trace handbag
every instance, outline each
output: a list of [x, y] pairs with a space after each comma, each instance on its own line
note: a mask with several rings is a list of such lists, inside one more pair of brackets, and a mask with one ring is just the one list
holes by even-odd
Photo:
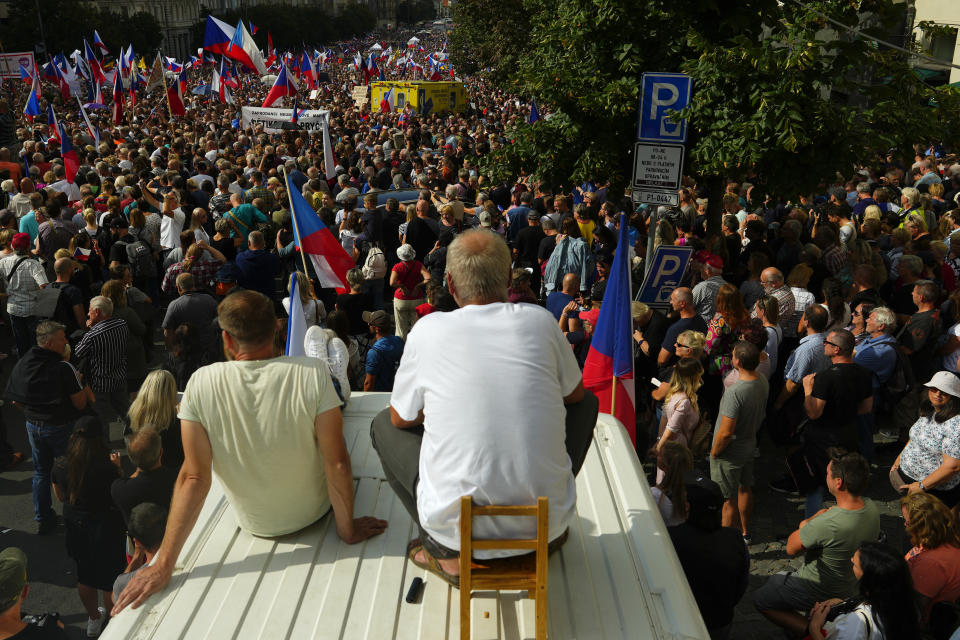
[[44, 318], [51, 318], [55, 313], [61, 292], [61, 289], [52, 286], [48, 286], [38, 291], [35, 302], [33, 315]]

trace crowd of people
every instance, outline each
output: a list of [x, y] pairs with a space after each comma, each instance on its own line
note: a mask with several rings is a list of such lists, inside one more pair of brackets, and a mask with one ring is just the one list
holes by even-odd
[[[0, 111], [0, 269], [14, 362], [4, 397], [23, 411], [34, 470], [32, 489], [38, 535], [64, 530], [91, 636], [98, 635], [110, 611], [137, 604], [166, 584], [215, 471], [246, 530], [266, 537], [298, 531], [332, 510], [340, 538], [353, 544], [385, 530], [386, 521], [353, 515], [352, 475], [339, 420], [352, 391], [391, 391], [390, 409], [375, 419], [370, 431], [389, 483], [420, 528], [407, 551], [412, 562], [456, 586], [459, 572], [455, 509], [465, 477], [491, 499], [551, 497], [550, 549], [562, 546], [575, 502], [574, 480], [588, 449], [598, 403], [579, 377], [598, 320], [615, 251], [626, 251], [640, 285], [648, 241], [692, 247], [692, 263], [664, 309], [633, 302], [637, 453], [651, 465], [655, 497], [712, 638], [730, 637], [734, 608], [748, 587], [756, 465], [784, 468], [768, 489], [805, 498], [805, 517], [786, 541], [786, 553], [805, 557], [796, 573], [773, 576], [750, 596], [759, 611], [792, 638], [829, 631], [836, 638], [915, 638], [960, 596], [960, 547], [956, 509], [960, 494], [960, 159], [935, 146], [868, 159], [819, 193], [755, 195], [756, 186], [730, 181], [722, 198], [720, 231], [714, 231], [703, 186], [686, 177], [678, 207], [635, 206], [601, 179], [576, 186], [493, 180], [478, 167], [525, 115], [521, 101], [479, 79], [466, 78], [471, 104], [464, 113], [373, 112], [355, 104], [350, 91], [360, 76], [351, 65], [333, 65], [317, 98], [300, 103], [328, 109], [337, 177], [327, 181], [320, 133], [238, 128], [235, 106], [205, 95], [187, 97], [187, 116], [169, 120], [162, 95], [143, 96], [117, 127], [94, 113], [98, 147], [78, 112], [44, 86], [80, 157], [76, 180], [68, 184], [59, 144], [46, 126], [16, 114], [29, 87], [7, 81]], [[355, 262], [340, 290], [326, 287], [295, 244], [289, 190], [301, 194]], [[0, 556], [0, 631], [22, 632], [19, 603], [26, 595], [25, 556], [5, 550]], [[891, 497], [901, 493], [907, 548], [880, 541], [879, 509], [865, 494], [872, 474], [889, 475]], [[306, 358], [283, 358], [287, 317], [295, 307], [304, 314]], [[260, 105], [267, 87], [251, 76], [233, 94], [238, 105]], [[24, 460], [0, 432], [0, 470]], [[878, 444], [900, 450], [890, 469], [880, 469]], [[518, 430], [512, 408], [527, 406], [527, 422]], [[304, 397], [295, 407], [281, 401], [291, 387]], [[110, 454], [110, 443], [123, 438], [126, 455]], [[516, 533], [496, 525], [486, 532], [495, 537]], [[631, 246], [616, 246], [621, 223]]]

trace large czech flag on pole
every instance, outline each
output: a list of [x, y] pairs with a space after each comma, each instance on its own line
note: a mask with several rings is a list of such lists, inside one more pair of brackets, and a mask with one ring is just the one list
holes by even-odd
[[268, 93], [262, 105], [263, 109], [269, 107], [281, 98], [289, 96], [294, 96], [298, 93], [299, 87], [297, 81], [290, 73], [286, 64], [283, 64], [277, 77], [272, 87]]
[[287, 181], [286, 187], [291, 201], [291, 212], [296, 246], [311, 259], [321, 287], [334, 288], [345, 291], [349, 289], [346, 277], [347, 272], [356, 266], [354, 260], [343, 248], [339, 241], [322, 221], [296, 188]]
[[632, 441], [636, 445], [636, 431], [633, 348], [631, 302], [631, 274], [629, 260], [629, 242], [626, 216], [621, 213], [619, 239], [604, 297], [583, 371], [584, 386], [599, 398], [599, 411], [612, 414], [625, 426]]

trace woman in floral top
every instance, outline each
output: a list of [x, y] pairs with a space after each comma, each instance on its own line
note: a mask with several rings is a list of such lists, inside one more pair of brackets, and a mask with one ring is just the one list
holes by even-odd
[[724, 284], [718, 291], [716, 305], [717, 311], [709, 323], [705, 349], [709, 373], [714, 374], [718, 373], [722, 376], [732, 369], [732, 350], [734, 345], [739, 338], [741, 329], [750, 319], [749, 315], [744, 307], [741, 295], [738, 289], [732, 284]]
[[891, 480], [895, 487], [899, 479], [902, 483], [901, 491], [912, 494], [922, 490], [939, 498], [952, 509], [960, 497], [960, 378], [950, 372], [940, 371], [925, 385], [928, 389], [927, 397], [921, 405], [920, 417], [910, 430], [910, 439], [891, 468]]

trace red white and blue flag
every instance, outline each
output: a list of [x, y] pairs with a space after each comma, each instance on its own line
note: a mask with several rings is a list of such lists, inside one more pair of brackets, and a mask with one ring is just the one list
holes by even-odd
[[290, 184], [287, 177], [287, 191], [292, 203], [291, 212], [296, 246], [309, 257], [313, 265], [321, 287], [338, 289], [341, 293], [349, 289], [346, 277], [347, 272], [356, 266], [354, 260], [343, 248], [339, 241], [303, 197], [299, 191]]
[[79, 97], [77, 99], [79, 105], [81, 114], [88, 130], [95, 143], [95, 147], [99, 148], [100, 140], [99, 130], [93, 126], [89, 118]]
[[629, 241], [626, 216], [621, 213], [618, 249], [615, 253], [607, 285], [583, 371], [584, 386], [598, 397], [600, 411], [611, 414], [624, 425], [632, 441], [636, 445], [636, 423], [634, 382], [633, 333], [631, 306], [631, 274], [629, 260]]
[[84, 38], [84, 58], [89, 68], [91, 75], [91, 80], [98, 85], [107, 82], [101, 66], [88, 42]]
[[93, 39], [95, 44], [100, 50], [103, 55], [107, 55], [109, 53], [108, 49], [104, 43], [96, 30], [95, 29]]
[[306, 108], [299, 108], [298, 102], [298, 98], [294, 96], [293, 111], [292, 109], [291, 122], [294, 123], [300, 122], [299, 121], [300, 116], [308, 109]]
[[64, 164], [65, 174], [66, 183], [74, 183], [77, 171], [79, 167], [79, 157], [73, 145], [62, 124], [58, 124], [59, 129], [61, 146], [61, 156]]
[[297, 95], [299, 88], [296, 80], [290, 73], [288, 67], [284, 64], [281, 68], [279, 73], [272, 87], [266, 97], [262, 105], [263, 108], [270, 107], [278, 100], [284, 97]]
[[232, 36], [228, 45], [223, 53], [229, 58], [234, 60], [240, 63], [262, 75], [266, 74], [266, 67], [264, 63], [262, 55], [252, 36], [247, 30], [242, 21], [240, 21], [234, 30]]
[[48, 129], [52, 138], [59, 142], [60, 142], [59, 124], [52, 105], [48, 103], [47, 112], [47, 119]]
[[40, 104], [41, 92], [39, 80], [39, 74], [35, 73], [32, 79], [32, 86], [24, 109], [24, 113], [32, 123], [32, 117], [42, 115]]

